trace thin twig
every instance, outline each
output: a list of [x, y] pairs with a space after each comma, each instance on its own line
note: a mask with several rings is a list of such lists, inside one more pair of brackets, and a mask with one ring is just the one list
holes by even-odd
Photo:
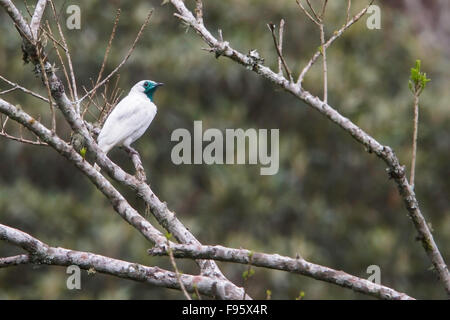
[[121, 9], [119, 8], [116, 13], [116, 17], [115, 18], [113, 27], [109, 40], [107, 47], [105, 51], [104, 57], [100, 71], [97, 78], [96, 85], [97, 85], [101, 78], [103, 74], [109, 54], [110, 50], [112, 46], [112, 42], [115, 36], [116, 31], [117, 27], [120, 17], [121, 13]]
[[281, 62], [290, 81], [293, 82], [293, 79], [292, 74], [282, 54], [281, 44], [279, 45], [276, 38], [275, 31], [275, 25], [272, 23], [270, 23], [266, 25], [268, 26], [268, 27], [271, 32], [274, 43], [278, 56], [281, 61]]
[[319, 21], [315, 18], [312, 16], [311, 15], [304, 7], [301, 2], [301, 0], [296, 0], [297, 3], [301, 9], [307, 16], [311, 21], [318, 25], [319, 25]]
[[0, 258], [0, 268], [8, 267], [13, 266], [24, 264], [28, 264], [30, 260], [30, 258], [28, 254], [22, 254], [20, 255], [12, 256], [8, 257], [4, 257]]
[[41, 140], [37, 138], [37, 140], [35, 141], [23, 138], [24, 137], [19, 137], [13, 136], [5, 132], [1, 131], [0, 134], [0, 136], [2, 136], [8, 139], [16, 141], [22, 143], [34, 145], [43, 146], [47, 146], [48, 144], [44, 142], [40, 141]]
[[322, 5], [322, 10], [320, 16], [320, 21], [324, 21], [323, 20], [325, 13], [326, 8], [328, 1], [329, 0], [324, 0], [323, 7]]
[[196, 295], [198, 300], [202, 300], [201, 296], [198, 290], [198, 287], [195, 283], [193, 286], [195, 294]]
[[244, 283], [243, 285], [244, 291], [243, 295], [242, 300], [245, 300], [245, 297], [247, 293], [248, 281], [249, 279], [252, 275], [252, 262], [253, 252], [250, 252], [249, 255], [249, 259], [247, 267], [246, 274], [243, 274], [244, 279]]
[[44, 32], [47, 37], [52, 38], [50, 39], [54, 42], [64, 50], [65, 50], [65, 48], [63, 44], [54, 37], [52, 31], [51, 33], [51, 28], [49, 27], [49, 23], [47, 19], [46, 21], [46, 25], [49, 30], [50, 28], [50, 32], [46, 30], [46, 29], [41, 26], [40, 27], [41, 31]]
[[[283, 41], [284, 27], [285, 23], [284, 19], [282, 19], [280, 20], [279, 33], [279, 41], [278, 48], [281, 55], [282, 55], [283, 47]], [[279, 56], [278, 61], [278, 74], [281, 75], [282, 75], [282, 60]]]
[[[112, 46], [112, 42], [115, 36], [119, 20], [120, 19], [121, 9], [119, 8], [116, 13], [116, 16], [114, 22], [112, 31], [105, 52], [101, 68], [97, 77], [95, 84], [93, 84], [93, 87], [96, 87], [100, 81], [104, 71], [109, 54], [110, 50]], [[85, 107], [85, 109], [82, 114], [82, 118], [83, 120], [86, 113], [86, 112], [90, 106], [90, 102], [92, 102], [92, 97], [95, 95], [96, 91], [95, 89], [90, 95], [88, 104]], [[83, 88], [87, 93], [87, 91], [83, 86]], [[99, 110], [101, 109], [96, 105]]]
[[[49, 103], [49, 100], [46, 98], [37, 93], [25, 88], [25, 87], [18, 85], [20, 84], [15, 83], [0, 75], [0, 79], [12, 86], [14, 90], [18, 89], [25, 93], [30, 95], [34, 97]], [[0, 93], [0, 94], [4, 94], [8, 92], [3, 91], [5, 92]], [[14, 91], [10, 89], [5, 91]]]
[[[53, 13], [61, 39], [62, 42], [64, 46], [64, 49], [69, 67], [69, 72], [71, 79], [73, 89], [73, 93], [75, 101], [78, 101], [77, 87], [76, 80], [72, 63], [72, 61], [69, 49], [62, 30], [56, 10], [55, 6], [54, 5], [53, 0], [49, 0], [52, 8]], [[79, 115], [80, 113], [80, 105], [78, 102], [75, 105], [76, 111]]]
[[[120, 19], [121, 9], [119, 8], [116, 13], [116, 16], [114, 22], [112, 31], [105, 52], [101, 68], [97, 77], [97, 79], [94, 85], [93, 84], [94, 89], [98, 84], [100, 81], [104, 71], [109, 54], [110, 50], [112, 46], [112, 42], [115, 36], [119, 20]], [[85, 108], [85, 110], [82, 115], [82, 119], [83, 119], [86, 112], [86, 108], [87, 110], [91, 104], [89, 102], [88, 104]], [[95, 89], [90, 95], [90, 98], [95, 95], [96, 91]], [[93, 99], [89, 99], [90, 101]]]
[[41, 47], [41, 43], [40, 39], [36, 42], [36, 46], [37, 56], [38, 58], [41, 71], [47, 91], [48, 99], [52, 117], [52, 132], [55, 133], [56, 131], [56, 116], [54, 107], [52, 99], [51, 91], [49, 81], [47, 74], [46, 65], [49, 64], [48, 62], [44, 64], [44, 61], [42, 57], [43, 50]]
[[323, 58], [323, 100], [326, 104], [328, 100], [328, 96], [327, 75], [327, 61], [325, 43], [325, 38], [324, 25], [323, 21], [322, 21], [319, 26], [320, 31], [321, 51]]
[[63, 69], [63, 71], [69, 90], [71, 97], [72, 100], [74, 100], [74, 90], [73, 90], [71, 82], [69, 78], [65, 64], [59, 51], [56, 45], [58, 44], [65, 52], [65, 48], [63, 44], [62, 44], [54, 38], [52, 30], [48, 21], [48, 19], [46, 22], [48, 30], [47, 35], [52, 41], [53, 46], [55, 50], [61, 65]]
[[419, 94], [415, 92], [414, 97], [414, 131], [413, 135], [412, 154], [411, 168], [410, 179], [410, 184], [412, 189], [414, 189], [415, 171], [416, 160], [417, 146], [418, 128], [419, 110]]
[[[359, 20], [367, 11], [370, 6], [375, 0], [371, 0], [367, 7], [366, 7], [360, 12], [356, 15], [347, 23], [343, 27], [338, 30], [334, 32], [333, 36], [330, 37], [323, 46], [325, 50], [347, 30], [351, 26]], [[312, 57], [307, 64], [303, 69], [300, 74], [297, 81], [297, 86], [300, 86], [303, 81], [306, 74], [321, 55], [321, 50], [318, 50]], [[300, 3], [299, 0], [297, 0], [297, 3]], [[319, 23], [315, 21], [316, 24], [320, 24]]]
[[[95, 119], [97, 117], [92, 112], [89, 107], [86, 107], [84, 110], [82, 115], [84, 119], [85, 114], [88, 113]], [[92, 99], [94, 98], [89, 95], [88, 97], [90, 105], [91, 103], [99, 110], [101, 110], [97, 102]], [[87, 90], [84, 86], [82, 87], [85, 92], [87, 92]]]
[[6, 118], [3, 122], [3, 114], [0, 114], [0, 127], [1, 125], [0, 135], [8, 139], [16, 141], [23, 143], [35, 145], [47, 145], [47, 143], [43, 142], [40, 141], [39, 137], [36, 136], [37, 139], [34, 141], [27, 139], [23, 138], [22, 130], [22, 126], [20, 124], [19, 127], [20, 137], [15, 136], [11, 135], [6, 132], [6, 124], [8, 123], [9, 117], [10, 116], [6, 116]]
[[322, 7], [321, 14], [317, 15], [312, 6], [309, 0], [306, 0], [310, 8], [314, 15], [314, 19], [310, 16], [306, 10], [301, 4], [300, 0], [297, 0], [297, 2], [301, 8], [316, 25], [318, 25], [320, 33], [320, 41], [321, 45], [319, 51], [323, 58], [323, 99], [326, 104], [327, 102], [328, 93], [327, 76], [327, 64], [326, 51], [325, 42], [324, 21], [324, 17], [328, 0], [324, 0]]
[[346, 25], [349, 22], [350, 18], [351, 4], [351, 0], [348, 0], [347, 5], [347, 12], [346, 21]]
[[186, 290], [186, 289], [182, 281], [181, 280], [181, 275], [177, 267], [173, 254], [172, 250], [170, 246], [170, 242], [167, 238], [168, 253], [170, 260], [175, 272], [177, 279], [178, 282], [180, 286], [181, 290], [185, 296], [187, 300], [192, 300], [192, 299]]
[[[220, 52], [224, 56], [246, 67], [251, 66], [253, 71], [263, 78], [276, 83], [279, 87], [288, 92], [307, 104], [344, 130], [369, 151], [375, 154], [388, 165], [388, 175], [395, 181], [400, 195], [419, 235], [424, 248], [449, 296], [450, 294], [450, 273], [439, 249], [435, 242], [427, 222], [421, 211], [418, 201], [406, 177], [404, 167], [400, 163], [394, 152], [389, 146], [383, 145], [350, 120], [342, 115], [333, 107], [325, 103], [320, 99], [301, 87], [301, 82], [293, 86], [279, 76], [269, 68], [261, 64], [254, 65], [254, 61], [245, 54], [235, 49], [228, 43], [219, 42], [204, 25], [199, 25], [195, 20], [190, 10], [186, 8], [185, 3], [181, 0], [169, 0], [178, 12], [176, 16], [195, 30], [209, 46], [212, 52]], [[325, 44], [326, 48], [335, 40], [352, 24], [366, 12], [367, 8], [361, 14], [354, 17], [349, 23], [334, 34]], [[308, 69], [320, 55], [320, 50], [313, 58]]]
[[134, 50], [137, 43], [142, 35], [143, 31], [148, 24], [154, 10], [150, 10], [148, 14], [146, 19], [138, 33], [131, 47], [128, 51], [126, 55], [119, 65], [107, 76], [93, 88], [76, 102], [80, 102], [82, 101], [99, 87], [106, 83], [113, 75], [119, 71], [119, 70], [126, 62], [131, 55]]
[[317, 21], [320, 21], [320, 18], [315, 11], [310, 2], [310, 0], [306, 0], [306, 1], [314, 16]]
[[0, 95], [3, 95], [14, 91], [18, 89], [18, 87], [14, 86], [16, 87], [13, 87], [9, 89], [2, 91], [0, 91]]

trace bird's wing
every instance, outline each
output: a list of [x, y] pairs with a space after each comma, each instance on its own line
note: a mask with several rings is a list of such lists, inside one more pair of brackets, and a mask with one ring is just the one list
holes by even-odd
[[99, 135], [98, 140], [99, 146], [103, 149], [112, 147], [122, 142], [133, 134], [137, 129], [150, 123], [154, 116], [154, 112], [151, 111], [151, 102], [129, 95], [122, 99], [108, 117]]

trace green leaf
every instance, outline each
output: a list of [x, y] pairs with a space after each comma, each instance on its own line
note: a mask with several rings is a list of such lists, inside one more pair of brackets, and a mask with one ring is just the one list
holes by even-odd
[[304, 291], [300, 291], [299, 296], [295, 298], [295, 300], [299, 300], [303, 299], [305, 295]]
[[83, 147], [82, 149], [81, 147], [80, 154], [84, 160], [85, 158], [87, 149], [85, 148], [87, 147]]
[[415, 67], [411, 69], [410, 79], [408, 83], [409, 88], [412, 92], [412, 93], [416, 95], [420, 95], [423, 90], [426, 86], [427, 83], [431, 81], [431, 79], [427, 78], [426, 73], [422, 72], [421, 71], [421, 62], [418, 58], [418, 60], [416, 60]]

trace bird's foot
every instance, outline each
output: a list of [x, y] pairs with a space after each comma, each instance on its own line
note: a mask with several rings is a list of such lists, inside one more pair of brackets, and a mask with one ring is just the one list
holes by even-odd
[[141, 181], [146, 182], [146, 176], [144, 168], [143, 168], [139, 152], [133, 148], [129, 146], [125, 146], [125, 151], [127, 151], [134, 165], [136, 170], [136, 174], [135, 175], [137, 179]]
[[128, 151], [132, 157], [132, 155], [135, 155], [139, 157], [140, 157], [140, 155], [138, 151], [131, 147], [128, 147]]

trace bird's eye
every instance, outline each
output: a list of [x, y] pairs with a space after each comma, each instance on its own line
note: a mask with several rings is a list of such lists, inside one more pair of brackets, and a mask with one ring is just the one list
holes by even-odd
[[145, 82], [144, 85], [144, 87], [148, 87], [149, 83], [147, 82]]

